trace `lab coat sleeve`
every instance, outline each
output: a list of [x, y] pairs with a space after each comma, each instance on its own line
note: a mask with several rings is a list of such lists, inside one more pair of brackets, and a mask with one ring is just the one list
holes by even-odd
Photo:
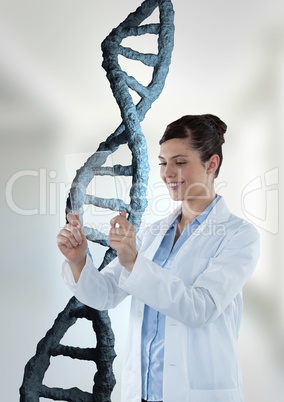
[[[82, 272], [77, 283], [74, 280], [71, 269], [66, 261], [63, 263], [62, 272], [63, 279], [76, 298], [84, 304], [101, 311], [110, 309], [115, 307], [126, 298], [129, 294], [118, 286], [119, 278], [123, 271], [126, 271], [118, 262], [117, 258], [101, 271], [99, 272], [92, 262], [91, 258], [87, 255], [87, 260]], [[127, 273], [125, 273], [125, 274], [127, 278]]]
[[[242, 289], [244, 285], [251, 275], [256, 265], [259, 254], [259, 238], [258, 233], [252, 225], [245, 223], [229, 240], [224, 248], [210, 259], [206, 268], [190, 286], [177, 276], [168, 273], [160, 267], [139, 253], [131, 275], [127, 278], [122, 276], [120, 280], [120, 285], [123, 290], [138, 298], [153, 308], [188, 326], [195, 327], [201, 327], [217, 319]], [[188, 257], [185, 252], [183, 262], [187, 264]]]
[[[89, 255], [87, 254], [86, 263], [80, 275], [79, 280], [75, 282], [71, 269], [67, 261], [65, 260], [62, 267], [62, 276], [64, 281], [76, 298], [84, 304], [101, 311], [114, 308], [128, 296], [129, 294], [122, 289], [119, 285], [120, 278], [123, 278], [127, 279], [130, 274], [125, 268], [120, 265], [117, 258], [110, 262], [102, 271], [98, 271]], [[141, 242], [141, 235], [137, 235], [137, 248], [139, 249]]]

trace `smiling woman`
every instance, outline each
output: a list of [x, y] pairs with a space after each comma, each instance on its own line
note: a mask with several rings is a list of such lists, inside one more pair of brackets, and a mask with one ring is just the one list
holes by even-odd
[[181, 205], [173, 213], [142, 231], [136, 236], [134, 228], [128, 220], [125, 212], [112, 219], [109, 240], [110, 244], [117, 252], [117, 258], [99, 272], [87, 255], [85, 237], [76, 215], [68, 214], [69, 223], [60, 232], [57, 238], [58, 245], [66, 260], [63, 267], [63, 276], [66, 283], [79, 301], [98, 310], [113, 309], [128, 296], [132, 295], [129, 335], [122, 379], [122, 402], [160, 401], [169, 402], [176, 400], [187, 402], [244, 402], [240, 367], [236, 350], [242, 307], [242, 289], [254, 270], [259, 256], [259, 235], [252, 225], [230, 213], [222, 197], [215, 193], [214, 184], [222, 159], [222, 145], [226, 125], [213, 115], [185, 116], [168, 126], [160, 142], [161, 176], [168, 188], [171, 198], [181, 201]]
[[215, 199], [214, 180], [218, 175], [223, 160], [222, 147], [224, 140], [224, 134], [228, 126], [217, 117], [207, 114], [205, 115], [188, 115], [181, 118], [168, 125], [160, 141], [161, 151], [159, 156], [161, 169], [160, 170], [161, 177], [166, 184], [170, 192], [171, 198], [177, 201], [183, 201], [183, 216], [182, 214], [183, 225], [191, 222], [197, 216]]
[[219, 165], [215, 173], [215, 177], [217, 177], [223, 160], [222, 150], [222, 146], [225, 141], [224, 139], [224, 135], [227, 129], [227, 125], [220, 119], [216, 116], [209, 114], [202, 115], [188, 115], [181, 118], [168, 125], [159, 143], [160, 145], [171, 139], [181, 138], [188, 139], [191, 149], [199, 151], [201, 162], [206, 163], [213, 154], [217, 154], [220, 159]]

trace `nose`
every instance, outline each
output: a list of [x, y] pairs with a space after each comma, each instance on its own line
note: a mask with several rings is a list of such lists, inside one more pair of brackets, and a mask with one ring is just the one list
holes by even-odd
[[170, 177], [174, 177], [175, 175], [175, 171], [172, 165], [173, 164], [168, 163], [165, 167], [165, 172], [164, 170], [165, 177], [170, 178]]

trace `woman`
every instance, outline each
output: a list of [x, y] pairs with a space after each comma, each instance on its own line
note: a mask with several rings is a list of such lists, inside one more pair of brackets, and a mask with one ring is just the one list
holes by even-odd
[[251, 275], [256, 265], [259, 253], [259, 235], [252, 225], [230, 213], [222, 197], [215, 194], [214, 181], [218, 175], [222, 160], [222, 146], [227, 126], [217, 116], [208, 115], [184, 116], [168, 126], [160, 142], [160, 172], [172, 199], [182, 202], [180, 207], [166, 218], [150, 226], [136, 237], [134, 229], [127, 220], [125, 211], [112, 219], [109, 235], [110, 244], [117, 252], [117, 258], [99, 273], [86, 254], [87, 241], [76, 215], [68, 215], [69, 224], [60, 231], [57, 239], [59, 247], [66, 259], [63, 269], [63, 276], [70, 289], [81, 302], [99, 310], [114, 308], [128, 295], [132, 295], [130, 327], [122, 379], [122, 402], [160, 401], [167, 402], [243, 402], [242, 379], [237, 354], [237, 341], [242, 309], [242, 288]]

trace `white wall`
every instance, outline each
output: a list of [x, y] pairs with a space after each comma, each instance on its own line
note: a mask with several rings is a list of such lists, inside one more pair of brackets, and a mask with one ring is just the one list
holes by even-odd
[[[100, 44], [109, 32], [140, 4], [139, 0], [98, 2], [87, 0], [35, 1], [0, 0], [0, 63], [1, 197], [2, 225], [1, 248], [2, 261], [1, 268], [1, 401], [10, 402], [18, 401], [25, 363], [34, 355], [36, 346], [71, 297], [61, 278], [60, 270], [62, 258], [56, 246], [55, 237], [63, 223], [66, 191], [70, 183], [65, 162], [65, 155], [92, 152], [120, 123], [119, 111], [102, 68]], [[251, 0], [247, 1], [205, 0], [192, 2], [174, 0], [176, 33], [172, 63], [164, 91], [148, 113], [142, 125], [148, 144], [151, 169], [149, 207], [144, 220], [150, 222], [166, 212], [167, 204], [161, 201], [165, 194], [160, 186], [157, 159], [158, 141], [167, 123], [185, 114], [202, 113], [215, 113], [228, 124], [223, 167], [217, 183], [217, 191], [225, 197], [232, 211], [254, 222], [261, 234], [261, 257], [255, 273], [245, 289], [245, 312], [239, 344], [244, 373], [247, 402], [279, 402], [283, 393], [284, 349], [284, 302], [283, 251], [280, 222], [283, 218], [280, 183], [283, 166], [280, 154], [283, 149], [284, 53], [283, 4], [277, 0], [263, 1]], [[91, 390], [94, 369], [93, 365], [57, 358], [45, 377], [48, 386], [77, 386]], [[130, 302], [126, 302], [110, 313], [116, 338], [117, 357], [114, 366], [118, 383], [113, 394], [113, 402], [119, 402], [120, 373]], [[91, 329], [87, 322], [80, 322], [66, 336], [66, 341], [75, 345], [91, 345], [94, 341]]]

